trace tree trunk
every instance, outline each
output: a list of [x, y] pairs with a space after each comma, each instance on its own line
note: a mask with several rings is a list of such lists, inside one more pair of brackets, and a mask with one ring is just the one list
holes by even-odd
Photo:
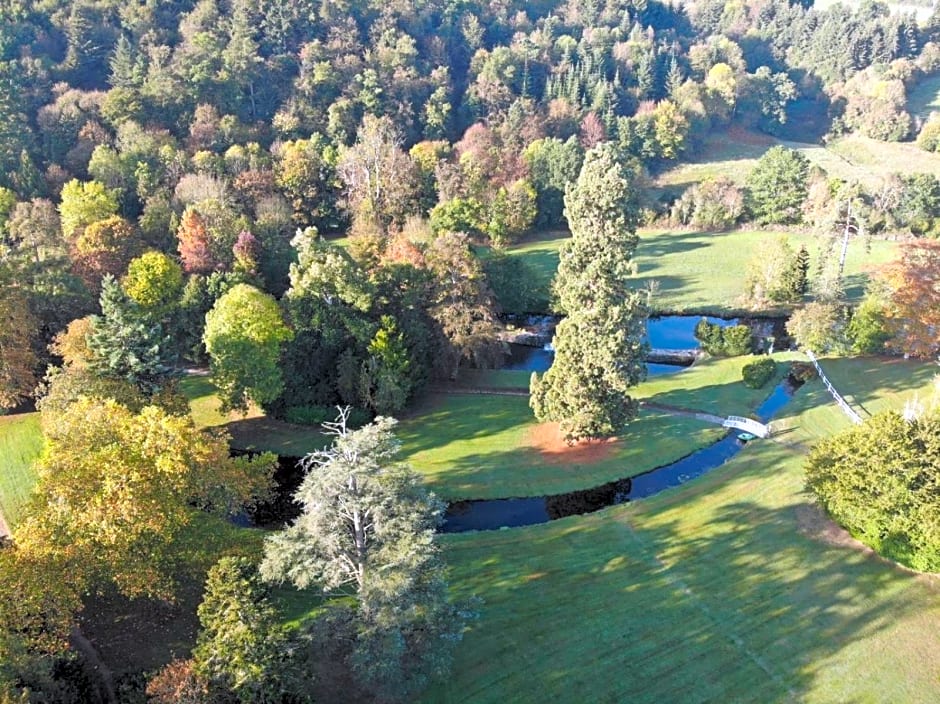
[[108, 704], [117, 704], [117, 699], [113, 684], [113, 677], [111, 671], [101, 659], [93, 644], [85, 637], [78, 624], [71, 629], [70, 640], [73, 647], [82, 654], [86, 665], [86, 672], [97, 680], [95, 684], [99, 696], [99, 700]]

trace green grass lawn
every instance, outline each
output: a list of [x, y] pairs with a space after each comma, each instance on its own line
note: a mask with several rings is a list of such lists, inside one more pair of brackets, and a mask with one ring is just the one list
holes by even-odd
[[[737, 314], [746, 312], [741, 301], [745, 274], [749, 262], [761, 249], [762, 243], [779, 236], [786, 236], [795, 248], [805, 244], [810, 254], [812, 267], [817, 260], [824, 242], [810, 234], [793, 232], [782, 235], [771, 232], [736, 230], [711, 233], [653, 230], [640, 230], [640, 241], [637, 252], [638, 274], [634, 285], [639, 288], [655, 286], [655, 293], [652, 300], [653, 311], [664, 312]], [[848, 299], [855, 302], [863, 296], [869, 270], [892, 259], [897, 249], [896, 242], [873, 240], [868, 251], [863, 241], [850, 243], [846, 265], [845, 283]], [[557, 268], [558, 249], [567, 236], [560, 235], [553, 239], [528, 242], [509, 249], [510, 255], [523, 257], [540, 272], [540, 285], [545, 286], [543, 299], [547, 300], [551, 274]]]
[[18, 522], [38, 477], [31, 466], [42, 450], [43, 440], [39, 425], [39, 413], [29, 413], [9, 416], [0, 416], [0, 513], [11, 528]]
[[[452, 675], [424, 695], [426, 702], [542, 702], [546, 701], [649, 702], [934, 702], [940, 700], [940, 604], [937, 578], [911, 574], [859, 548], [821, 516], [802, 489], [801, 447], [824, 428], [841, 426], [840, 411], [810, 382], [790, 405], [781, 442], [753, 443], [729, 463], [702, 478], [646, 500], [528, 528], [444, 536], [454, 596], [479, 595], [483, 600], [481, 615], [458, 648]], [[871, 408], [897, 406], [915, 393], [929, 394], [934, 366], [903, 363], [878, 365], [867, 359], [825, 362], [835, 381]]]
[[911, 114], [926, 120], [933, 111], [940, 111], [940, 72], [919, 81], [910, 92], [908, 100], [908, 110]]
[[246, 415], [235, 413], [224, 414], [220, 412], [216, 390], [207, 376], [188, 376], [181, 380], [181, 391], [189, 399], [193, 417], [197, 427], [222, 427], [232, 435], [231, 447], [239, 450], [250, 449], [268, 451], [287, 456], [302, 456], [329, 443], [317, 427], [297, 425], [269, 418], [258, 408], [252, 406]]
[[[533, 496], [558, 493], [587, 488], [662, 466], [718, 439], [724, 430], [693, 419], [669, 416], [653, 410], [641, 412], [640, 418], [615, 442], [604, 445], [600, 458], [575, 452], [566, 454], [561, 447], [546, 450], [533, 436], [539, 424], [534, 419], [526, 397], [452, 393], [430, 395], [397, 429], [405, 458], [424, 476], [430, 488], [446, 499]], [[707, 359], [684, 371], [651, 379], [635, 388], [636, 398], [723, 415], [747, 415], [768, 395], [772, 385], [756, 390], [745, 387], [741, 381], [741, 368], [749, 358]], [[513, 372], [488, 372], [493, 377]]]

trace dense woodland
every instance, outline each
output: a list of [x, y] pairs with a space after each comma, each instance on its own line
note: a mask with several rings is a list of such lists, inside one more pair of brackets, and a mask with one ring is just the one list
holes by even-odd
[[[259, 406], [272, 417], [310, 425], [332, 420], [335, 405], [348, 406], [333, 453], [318, 458], [319, 468], [338, 467], [335, 483], [303, 490], [342, 493], [343, 449], [361, 443], [378, 464], [392, 461], [390, 426], [365, 425], [375, 416], [399, 413], [427, 384], [455, 379], [462, 366], [499, 367], [507, 351], [499, 336], [503, 313], [569, 313], [560, 327], [556, 370], [533, 382], [533, 407], [540, 418], [564, 421], [590, 397], [598, 412], [562, 428], [569, 439], [609, 435], [636, 413], [625, 391], [641, 377], [647, 294], [628, 292], [637, 225], [655, 222], [706, 230], [746, 223], [809, 228], [834, 241], [809, 282], [807, 255], [774, 236], [742, 278], [742, 290], [755, 310], [813, 299], [789, 321], [796, 341], [821, 352], [894, 352], [929, 358], [937, 354], [940, 182], [937, 173], [900, 173], [868, 186], [835, 180], [783, 146], [769, 150], [743, 184], [715, 177], [675, 195], [653, 197], [649, 178], [695, 152], [709, 134], [740, 127], [807, 143], [851, 132], [940, 152], [940, 116], [918, 119], [907, 113], [908, 89], [940, 70], [940, 5], [925, 24], [874, 1], [822, 10], [784, 0], [675, 4], [586, 0], [411, 2], [14, 0], [0, 10], [0, 409], [13, 409], [36, 398], [49, 442], [42, 471], [78, 466], [66, 500], [79, 502], [91, 462], [113, 461], [100, 447], [132, 448], [145, 436], [194, 448], [181, 462], [213, 477], [179, 474], [151, 504], [173, 508], [157, 522], [114, 538], [136, 519], [130, 503], [115, 523], [32, 517], [12, 558], [23, 588], [46, 592], [13, 608], [0, 678], [13, 702], [25, 686], [55, 702], [81, 696], [52, 675], [83, 597], [106, 583], [127, 596], [173, 597], [173, 539], [189, 525], [185, 507], [196, 505], [221, 515], [264, 494], [273, 458], [227, 459], [224, 439], [199, 435], [182, 421], [178, 381], [185, 367], [209, 365], [225, 411]], [[440, 509], [404, 470], [393, 477], [398, 497], [409, 496], [394, 529], [424, 542], [413, 568], [426, 581], [380, 588], [363, 577], [309, 565], [341, 563], [329, 546], [294, 548], [330, 517], [307, 515], [268, 548], [262, 571], [274, 582], [325, 583], [362, 608], [339, 610], [309, 638], [338, 633], [358, 633], [358, 642], [334, 657], [350, 663], [362, 698], [400, 700], [447, 663], [420, 656], [428, 631], [453, 644], [471, 610], [447, 606], [431, 537]], [[237, 643], [256, 679], [224, 670], [232, 652], [210, 604], [245, 598], [257, 607], [258, 624], [270, 618], [254, 568], [234, 558], [213, 568], [196, 663], [173, 665], [152, 688], [155, 701], [180, 701], [180, 686], [219, 701], [302, 701], [279, 631], [260, 643]], [[912, 239], [899, 260], [878, 274], [858, 311], [844, 304], [837, 238], [849, 233]], [[531, 232], [570, 228], [549, 311], [539, 310], [526, 264], [503, 251]], [[611, 368], [626, 358], [604, 399], [577, 370]], [[439, 604], [416, 622], [381, 631], [409, 601]], [[379, 536], [378, 561], [403, 548], [398, 533]], [[125, 559], [143, 544], [156, 556], [156, 568]], [[48, 590], [54, 571], [74, 568], [75, 583]], [[114, 465], [123, 471], [148, 464], [144, 451]], [[46, 501], [64, 501], [63, 489], [40, 485]], [[82, 426], [88, 417], [100, 419], [99, 437]], [[385, 505], [381, 491], [362, 505]]]

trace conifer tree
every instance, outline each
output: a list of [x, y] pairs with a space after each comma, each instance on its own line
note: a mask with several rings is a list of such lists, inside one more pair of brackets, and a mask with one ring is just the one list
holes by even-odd
[[563, 247], [553, 289], [559, 308], [569, 316], [559, 324], [555, 337], [556, 362], [541, 378], [533, 374], [531, 404], [539, 421], [560, 421], [560, 429], [567, 441], [613, 435], [637, 415], [637, 405], [627, 391], [645, 377], [645, 322], [648, 315], [644, 295], [629, 288], [629, 279], [634, 273], [633, 257], [638, 241], [636, 230], [639, 212], [635, 183], [636, 167], [622, 165], [612, 144], [603, 144], [587, 153], [578, 181], [565, 195], [566, 215], [573, 238]]
[[151, 396], [161, 390], [176, 374], [174, 369], [171, 340], [164, 332], [162, 325], [145, 312], [123, 289], [113, 277], [107, 276], [103, 281], [100, 299], [101, 315], [93, 317], [92, 328], [87, 341], [91, 356], [88, 367], [99, 376], [123, 379], [133, 384], [145, 394]]

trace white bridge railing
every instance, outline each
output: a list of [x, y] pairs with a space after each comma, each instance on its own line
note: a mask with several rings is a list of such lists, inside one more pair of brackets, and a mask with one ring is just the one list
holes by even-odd
[[767, 438], [770, 434], [770, 427], [758, 421], [740, 416], [727, 416], [722, 423], [723, 427], [735, 428], [743, 430], [761, 438]]
[[863, 421], [859, 415], [845, 400], [838, 392], [825, 374], [813, 352], [808, 349], [804, 351], [816, 369], [827, 390], [834, 399], [842, 411], [856, 424], [861, 424]]

